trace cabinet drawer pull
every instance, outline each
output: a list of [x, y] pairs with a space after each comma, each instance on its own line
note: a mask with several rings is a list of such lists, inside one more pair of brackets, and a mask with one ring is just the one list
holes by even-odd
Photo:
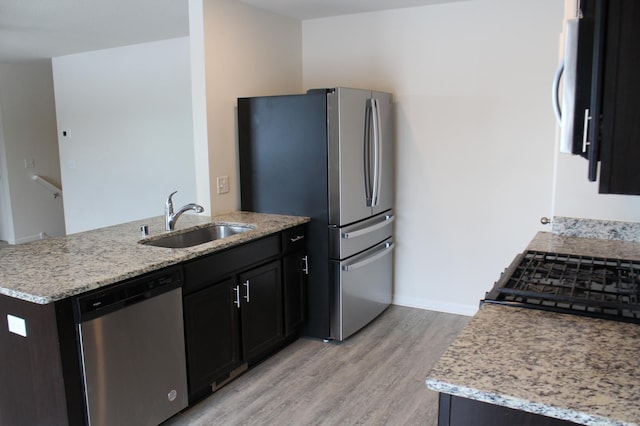
[[302, 270], [305, 274], [305, 275], [309, 275], [308, 257], [306, 254], [302, 259], [304, 263], [304, 266]]
[[243, 297], [246, 299], [247, 303], [250, 303], [250, 284], [249, 279], [242, 284], [246, 287], [246, 295]]
[[235, 296], [234, 304], [235, 304], [237, 308], [240, 308], [240, 289], [239, 285], [234, 286]]
[[290, 240], [291, 244], [292, 243], [296, 242], [305, 238], [305, 236], [303, 235], [298, 235], [294, 237], [291, 237]]

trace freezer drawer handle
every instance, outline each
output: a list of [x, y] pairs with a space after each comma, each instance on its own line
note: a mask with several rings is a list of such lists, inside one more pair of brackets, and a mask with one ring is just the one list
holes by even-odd
[[385, 215], [384, 220], [372, 226], [354, 231], [350, 232], [343, 232], [341, 235], [343, 239], [355, 238], [366, 234], [371, 232], [382, 228], [395, 221], [395, 215]]
[[347, 265], [342, 265], [342, 270], [346, 272], [362, 267], [375, 261], [386, 255], [388, 250], [392, 250], [395, 244], [391, 242], [384, 243], [384, 249], [380, 251], [374, 255], [367, 258], [359, 262], [353, 264]]

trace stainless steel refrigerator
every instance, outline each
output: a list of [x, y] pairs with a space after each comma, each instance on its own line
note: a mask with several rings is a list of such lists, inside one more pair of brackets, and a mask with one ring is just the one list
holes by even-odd
[[304, 335], [342, 341], [362, 328], [384, 311], [391, 302], [393, 282], [394, 125], [391, 94], [350, 88], [313, 89], [301, 95], [238, 98], [238, 128], [242, 210], [261, 212], [309, 216], [307, 244], [309, 271], [307, 295], [307, 323]]

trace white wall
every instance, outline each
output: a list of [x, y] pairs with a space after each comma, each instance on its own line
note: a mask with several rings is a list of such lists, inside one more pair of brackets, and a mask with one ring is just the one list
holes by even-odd
[[209, 155], [207, 117], [206, 72], [205, 65], [203, 0], [189, 0], [188, 8], [189, 18], [191, 81], [192, 110], [195, 163], [196, 193], [200, 204], [204, 207], [206, 212], [211, 212], [211, 197]]
[[[299, 21], [264, 11], [233, 0], [205, 0], [203, 12], [204, 20], [204, 40], [206, 76], [208, 146], [212, 210], [217, 213], [240, 208], [237, 150], [236, 110], [238, 97], [294, 93], [300, 93], [302, 88], [302, 58], [301, 37], [302, 25]], [[219, 176], [229, 176], [230, 190], [228, 194], [217, 195], [215, 178]]]
[[[64, 203], [67, 232], [71, 233], [163, 214], [164, 202], [170, 192], [178, 190], [173, 202], [179, 206], [191, 202], [196, 202], [190, 72], [189, 37], [181, 38], [53, 58], [53, 63], [60, 156], [64, 189]], [[65, 138], [62, 134], [63, 130], [69, 133]]]
[[6, 172], [7, 168], [6, 153], [4, 138], [4, 133], [2, 123], [2, 107], [0, 103], [0, 241], [15, 241], [15, 235], [13, 227], [13, 220], [9, 195], [8, 177]]
[[598, 182], [589, 182], [587, 178], [587, 161], [581, 157], [567, 154], [558, 154], [558, 160], [554, 209], [553, 216], [578, 217], [594, 219], [633, 222], [640, 222], [640, 196], [605, 194], [598, 194]]
[[[0, 154], [3, 158], [0, 167], [0, 184], [3, 188], [0, 199], [3, 205], [0, 211], [2, 225], [0, 238], [15, 244], [41, 239], [41, 233], [51, 236], [65, 235], [63, 207], [62, 198], [55, 199], [52, 194], [30, 179], [35, 174], [40, 175], [59, 187], [61, 180], [57, 147], [53, 84], [50, 61], [44, 60], [22, 63], [0, 63], [0, 100], [1, 118]], [[25, 168], [25, 160], [33, 161], [33, 168]]]
[[471, 314], [500, 273], [542, 227], [539, 218], [550, 215], [554, 150], [554, 121], [550, 104], [550, 86], [557, 62], [563, 7], [557, 0], [477, 0], [423, 7], [303, 21], [303, 71], [305, 88], [341, 85], [388, 90], [395, 94], [397, 129], [397, 203], [395, 295], [394, 303], [459, 313]]

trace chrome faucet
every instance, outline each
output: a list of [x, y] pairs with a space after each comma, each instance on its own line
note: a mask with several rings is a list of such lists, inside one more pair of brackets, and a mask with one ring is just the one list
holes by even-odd
[[179, 191], [173, 191], [168, 197], [165, 204], [165, 227], [166, 231], [170, 231], [174, 230], [177, 221], [180, 216], [185, 212], [191, 210], [195, 211], [197, 213], [201, 213], [204, 211], [203, 207], [199, 205], [194, 203], [190, 203], [182, 207], [175, 213], [173, 207], [172, 196]]

